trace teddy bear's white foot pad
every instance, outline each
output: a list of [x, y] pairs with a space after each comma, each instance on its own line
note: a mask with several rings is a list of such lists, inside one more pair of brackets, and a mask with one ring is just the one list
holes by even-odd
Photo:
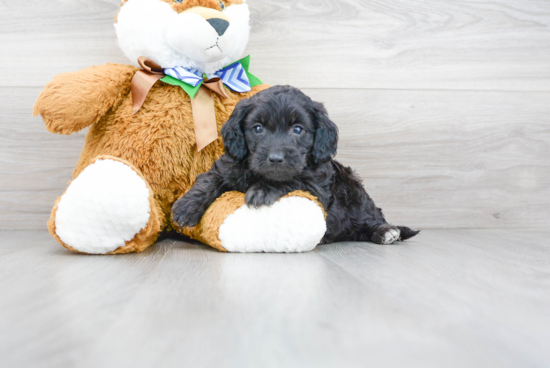
[[145, 182], [133, 169], [121, 162], [107, 159], [97, 161], [86, 168], [71, 184], [59, 202], [55, 218], [56, 234], [63, 242], [78, 251], [91, 254], [103, 254], [111, 252], [124, 245], [126, 241], [132, 240], [148, 223], [151, 211], [149, 201], [149, 190]]
[[323, 211], [314, 201], [301, 197], [288, 197], [280, 200], [270, 207], [250, 208], [246, 205], [242, 206], [226, 219], [219, 229], [219, 237], [224, 248], [230, 252], [269, 252], [278, 253], [305, 252], [313, 250], [321, 241], [326, 231], [326, 224]]

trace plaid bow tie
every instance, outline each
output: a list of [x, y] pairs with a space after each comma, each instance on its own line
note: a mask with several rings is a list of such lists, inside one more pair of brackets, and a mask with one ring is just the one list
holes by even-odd
[[194, 87], [199, 86], [205, 79], [220, 78], [224, 84], [231, 90], [235, 92], [242, 93], [251, 91], [251, 83], [244, 68], [240, 62], [237, 62], [218, 71], [213, 74], [207, 75], [196, 69], [179, 67], [167, 69], [164, 70], [165, 74], [170, 76]]

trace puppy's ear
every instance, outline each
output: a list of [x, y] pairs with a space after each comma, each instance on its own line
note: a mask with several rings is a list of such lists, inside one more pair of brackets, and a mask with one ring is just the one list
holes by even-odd
[[312, 102], [312, 115], [316, 129], [315, 134], [315, 138], [311, 152], [312, 158], [314, 164], [320, 164], [328, 162], [336, 155], [338, 139], [338, 127], [329, 119], [327, 111], [321, 103]]
[[245, 159], [248, 153], [245, 137], [242, 128], [244, 124], [244, 121], [252, 108], [253, 104], [247, 99], [245, 100], [241, 100], [236, 106], [232, 114], [221, 130], [221, 134], [223, 138], [225, 150], [228, 155], [237, 160], [241, 161]]

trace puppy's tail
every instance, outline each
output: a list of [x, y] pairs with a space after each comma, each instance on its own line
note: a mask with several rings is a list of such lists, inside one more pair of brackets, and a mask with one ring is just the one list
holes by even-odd
[[398, 226], [401, 232], [400, 236], [400, 240], [403, 241], [411, 238], [417, 235], [421, 231], [416, 231], [411, 229], [407, 227], [402, 226]]

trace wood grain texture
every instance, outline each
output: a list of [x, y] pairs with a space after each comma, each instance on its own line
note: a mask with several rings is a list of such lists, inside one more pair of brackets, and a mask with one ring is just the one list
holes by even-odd
[[303, 88], [335, 88], [428, 89], [507, 90], [549, 91], [550, 85], [550, 2], [537, 0], [531, 1], [499, 0], [495, 1], [433, 0], [330, 0], [308, 1], [283, 0], [251, 2], [254, 18], [254, 31], [250, 47], [257, 61], [259, 75], [275, 76], [269, 82], [275, 84], [291, 83]]
[[[550, 93], [451, 91], [390, 91], [346, 90], [330, 91], [305, 89], [311, 97], [326, 104], [332, 118], [340, 127], [339, 160], [357, 170], [370, 194], [392, 222], [420, 228], [548, 228], [550, 205]], [[64, 192], [83, 145], [83, 132], [73, 136], [61, 136], [47, 133], [40, 118], [31, 117], [31, 105], [40, 88], [0, 88], [0, 141], [2, 145], [0, 189], [0, 229], [29, 229], [44, 228], [55, 199]]]
[[45, 232], [0, 232], [0, 314], [0, 365], [4, 367], [167, 367], [339, 367], [483, 367], [545, 367], [549, 365], [550, 310], [550, 249], [548, 232], [485, 230], [438, 230], [424, 232], [414, 239], [396, 246], [381, 246], [368, 243], [346, 243], [327, 245], [307, 254], [222, 254], [203, 246], [167, 239], [141, 254], [108, 257], [71, 254], [62, 248]]
[[[251, 0], [253, 30], [249, 50], [253, 56], [253, 70], [269, 84], [292, 84], [303, 88], [457, 89], [550, 91], [550, 2], [542, 0], [455, 1], [423, 0], [316, 0]], [[108, 62], [127, 62], [117, 47], [113, 25], [120, 0], [28, 0], [24, 2], [0, 1], [0, 43], [3, 49], [0, 59], [0, 86], [43, 86], [56, 74]]]
[[498, 227], [547, 229], [549, 225], [550, 187], [550, 117], [549, 93], [541, 93], [413, 91], [340, 91], [336, 95], [332, 92], [314, 90], [309, 93], [315, 99], [326, 102], [332, 116], [340, 127], [339, 160], [357, 170], [370, 194], [384, 210], [389, 220], [398, 224], [410, 224], [416, 227], [485, 228]]

